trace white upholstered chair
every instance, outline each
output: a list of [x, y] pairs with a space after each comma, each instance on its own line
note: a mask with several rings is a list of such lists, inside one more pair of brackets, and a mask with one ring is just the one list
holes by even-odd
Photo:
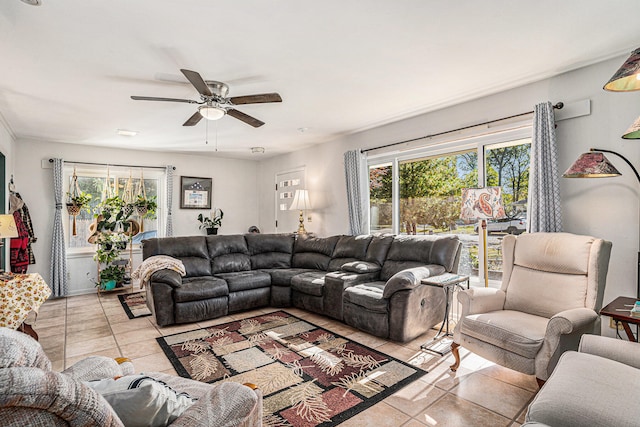
[[517, 236], [506, 235], [502, 242], [503, 256], [503, 277], [500, 289], [488, 288], [474, 288], [459, 292], [458, 297], [462, 307], [460, 319], [454, 330], [454, 340], [452, 351], [456, 360], [450, 369], [457, 370], [460, 362], [458, 347], [461, 346], [495, 363], [526, 374], [535, 375], [540, 385], [548, 378], [562, 353], [568, 350], [577, 350], [582, 333], [600, 333], [599, 310], [601, 308], [612, 243], [594, 237], [562, 233], [533, 233]]

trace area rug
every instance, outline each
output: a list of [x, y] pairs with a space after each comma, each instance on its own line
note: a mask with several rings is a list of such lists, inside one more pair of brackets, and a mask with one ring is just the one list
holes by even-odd
[[214, 326], [157, 338], [160, 345], [180, 376], [210, 383], [225, 381], [256, 384], [263, 393], [264, 426], [334, 426], [375, 404], [426, 373], [425, 371], [336, 334], [282, 311], [272, 313]]
[[130, 319], [138, 318], [141, 317], [150, 316], [151, 313], [146, 304], [146, 300], [145, 291], [140, 292], [132, 293], [122, 295], [118, 295], [119, 300], [122, 305], [124, 310]]

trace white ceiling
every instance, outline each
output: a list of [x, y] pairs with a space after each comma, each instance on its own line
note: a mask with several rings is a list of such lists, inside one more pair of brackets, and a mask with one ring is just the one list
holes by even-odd
[[[266, 147], [265, 157], [295, 150], [351, 133], [551, 76], [634, 50], [640, 43], [640, 25], [636, 25], [640, 4], [637, 0], [546, 0], [526, 1], [500, 0], [400, 0], [396, 1], [292, 0], [42, 0], [42, 6], [33, 7], [16, 0], [2, 0], [0, 7], [0, 116], [16, 138], [141, 149], [199, 153], [253, 159], [249, 147]], [[196, 90], [179, 74], [180, 67], [197, 71], [206, 79], [228, 82], [231, 96], [270, 92], [280, 92], [283, 103], [240, 106], [240, 110], [267, 123], [256, 129], [229, 116], [209, 124], [208, 146], [205, 119], [193, 128], [181, 124], [195, 112], [195, 104], [131, 101], [130, 95], [199, 99]], [[140, 131], [136, 138], [116, 135], [117, 128]]]

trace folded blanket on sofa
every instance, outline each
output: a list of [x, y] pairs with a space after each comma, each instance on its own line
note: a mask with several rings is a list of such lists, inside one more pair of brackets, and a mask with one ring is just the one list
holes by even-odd
[[177, 272], [182, 276], [186, 275], [185, 267], [182, 261], [178, 259], [165, 255], [155, 255], [157, 256], [152, 256], [144, 260], [135, 270], [131, 275], [132, 279], [140, 281], [140, 289], [144, 288], [149, 281], [151, 275], [157, 271], [164, 269], [172, 270]]

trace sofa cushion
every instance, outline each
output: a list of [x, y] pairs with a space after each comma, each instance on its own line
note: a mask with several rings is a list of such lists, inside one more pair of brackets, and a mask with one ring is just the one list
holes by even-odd
[[271, 277], [268, 273], [260, 271], [241, 271], [243, 272], [224, 273], [216, 274], [216, 277], [223, 279], [227, 282], [229, 292], [235, 292], [243, 290], [255, 289], [259, 288], [268, 287], [271, 285]]
[[543, 343], [549, 319], [521, 312], [506, 310], [499, 310], [486, 313], [468, 315], [460, 325], [460, 332], [487, 343], [501, 348], [529, 359], [534, 359]]
[[395, 274], [404, 269], [417, 267], [427, 264], [439, 264], [443, 266], [445, 270], [451, 272], [454, 267], [457, 252], [459, 249], [460, 243], [456, 236], [396, 236], [392, 243], [382, 268], [381, 275], [381, 280], [387, 280]]
[[273, 235], [271, 234], [246, 234], [245, 237], [250, 256], [251, 266], [252, 270], [271, 268], [287, 268], [291, 267], [291, 261], [293, 250], [294, 241], [295, 241], [294, 235], [290, 234]]
[[331, 256], [340, 236], [324, 237], [310, 237], [306, 235], [297, 236], [298, 238], [293, 248], [293, 259], [290, 265], [295, 268], [309, 268], [315, 270], [327, 270], [329, 267], [329, 261], [331, 261]]
[[211, 274], [242, 271], [247, 271], [251, 269], [249, 254], [245, 239], [243, 235], [213, 235], [205, 237], [211, 262]]
[[269, 273], [271, 277], [272, 286], [289, 287], [291, 284], [291, 280], [294, 276], [313, 270], [302, 268], [290, 268], [286, 269], [267, 269], [262, 271]]
[[344, 292], [344, 303], [350, 303], [364, 308], [370, 311], [380, 313], [387, 313], [388, 309], [388, 300], [382, 298], [386, 281], [375, 281], [361, 284], [349, 287]]
[[312, 271], [296, 275], [291, 280], [291, 288], [299, 292], [316, 296], [322, 296], [325, 280], [326, 272], [322, 271]]
[[185, 302], [202, 300], [224, 296], [228, 295], [229, 291], [227, 284], [223, 279], [209, 276], [202, 276], [204, 277], [190, 278], [183, 279], [182, 286], [174, 289], [174, 300], [177, 302]]
[[127, 426], [165, 426], [173, 422], [187, 409], [195, 402], [188, 394], [176, 391], [162, 382], [145, 375], [131, 375], [112, 379], [104, 379], [85, 383], [103, 396], [114, 410], [120, 419], [125, 421]]
[[387, 254], [393, 241], [393, 235], [380, 235], [373, 237], [367, 249], [366, 255], [364, 260], [371, 263], [375, 263], [382, 266], [387, 256]]
[[205, 236], [188, 236], [186, 237], [178, 237], [156, 238], [149, 239], [142, 242], [143, 260], [156, 255], [167, 255], [178, 259], [182, 261], [185, 267], [186, 277], [211, 276], [211, 269]]
[[373, 237], [369, 235], [361, 235], [359, 236], [341, 236], [336, 244], [328, 269], [330, 271], [339, 271], [343, 264], [350, 262], [364, 260], [365, 258], [368, 247]]

